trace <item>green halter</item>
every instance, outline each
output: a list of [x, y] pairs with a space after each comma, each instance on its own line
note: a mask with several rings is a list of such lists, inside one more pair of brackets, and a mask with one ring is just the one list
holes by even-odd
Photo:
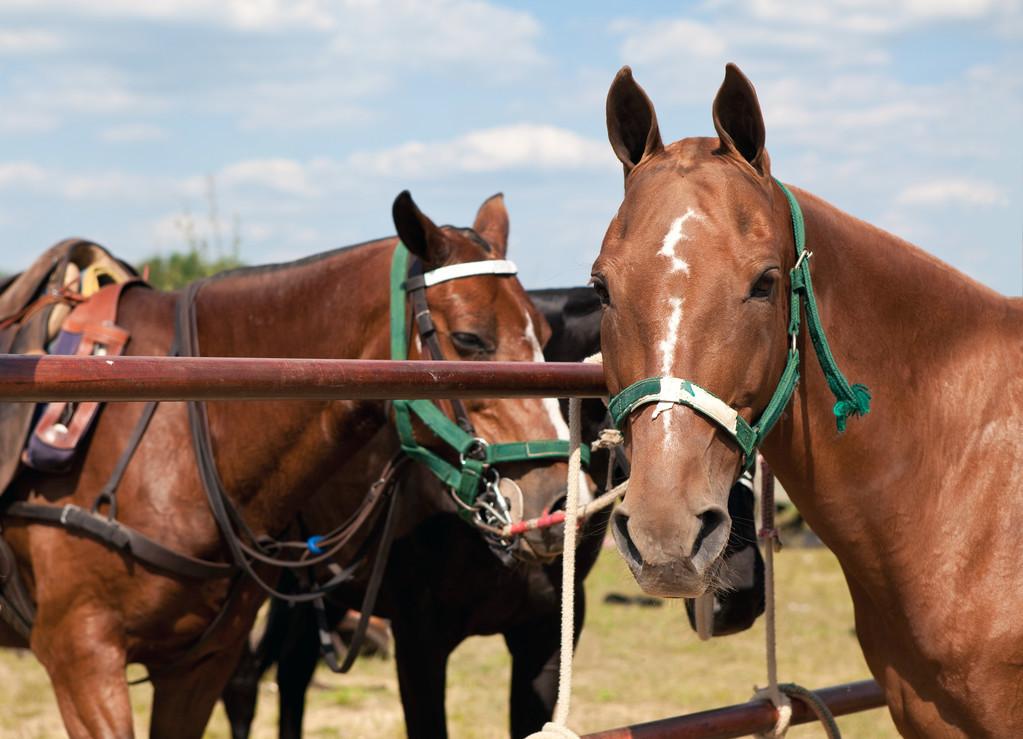
[[[482, 485], [487, 482], [486, 473], [492, 466], [504, 463], [569, 458], [569, 444], [568, 440], [545, 440], [489, 444], [459, 427], [430, 400], [393, 400], [396, 427], [403, 452], [426, 467], [444, 484], [453, 490], [465, 508], [462, 512], [464, 517], [470, 518]], [[390, 281], [390, 321], [391, 359], [406, 360], [408, 345], [406, 303], [406, 281], [410, 254], [400, 241], [393, 254]], [[458, 454], [459, 464], [455, 465], [416, 441], [412, 420], [414, 413], [431, 431]], [[455, 278], [494, 273], [485, 271], [485, 261], [477, 271], [463, 271]], [[583, 461], [588, 464], [589, 450], [583, 448]]]
[[869, 413], [871, 394], [863, 384], [850, 385], [839, 369], [826, 339], [813, 291], [809, 262], [812, 253], [805, 250], [805, 224], [799, 204], [785, 185], [775, 180], [787, 199], [790, 209], [795, 243], [796, 263], [790, 273], [790, 314], [788, 332], [790, 339], [787, 361], [775, 392], [757, 422], [750, 425], [732, 408], [708, 391], [690, 381], [672, 377], [657, 377], [641, 380], [627, 387], [610, 400], [609, 411], [618, 428], [640, 407], [653, 402], [664, 402], [686, 405], [719, 425], [738, 445], [744, 456], [746, 469], [755, 461], [755, 451], [782, 415], [792, 396], [799, 380], [799, 353], [796, 343], [800, 328], [800, 304], [804, 304], [808, 331], [817, 357], [828, 385], [836, 399], [833, 411], [839, 432], [844, 432], [849, 415], [863, 416]]

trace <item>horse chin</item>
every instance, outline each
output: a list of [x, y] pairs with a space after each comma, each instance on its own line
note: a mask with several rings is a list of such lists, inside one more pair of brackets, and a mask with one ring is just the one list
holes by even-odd
[[677, 559], [655, 564], [637, 560], [635, 552], [631, 550], [631, 543], [620, 536], [616, 526], [612, 531], [619, 551], [640, 588], [649, 595], [666, 598], [695, 598], [714, 588], [723, 564], [723, 559], [721, 554], [700, 571], [695, 568], [690, 558]]

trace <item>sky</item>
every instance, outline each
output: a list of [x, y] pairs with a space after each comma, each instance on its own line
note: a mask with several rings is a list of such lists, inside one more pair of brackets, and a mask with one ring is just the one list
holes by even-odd
[[736, 61], [755, 85], [764, 111], [773, 174], [909, 240], [1004, 294], [1020, 295], [1023, 281], [1023, 0], [705, 0], [701, 2], [542, 2], [319, 0], [0, 0], [0, 272], [21, 269], [54, 241], [74, 234], [96, 240], [130, 262], [188, 247], [189, 233], [215, 244], [238, 240], [240, 257], [249, 264], [283, 261], [393, 233], [391, 202], [406, 187], [435, 222], [469, 226], [479, 205], [494, 192], [504, 192], [511, 219], [510, 255], [527, 287], [583, 284], [622, 193], [621, 169], [607, 142], [603, 111], [607, 90], [618, 67], [628, 63], [655, 103], [664, 140], [713, 135], [710, 107], [727, 61]]

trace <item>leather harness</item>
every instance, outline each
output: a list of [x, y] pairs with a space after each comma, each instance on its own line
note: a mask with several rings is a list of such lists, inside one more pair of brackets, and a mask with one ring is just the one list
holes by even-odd
[[[117, 489], [159, 404], [155, 401], [147, 402], [111, 475], [88, 510], [78, 505], [53, 506], [19, 501], [0, 503], [0, 515], [65, 528], [68, 532], [89, 537], [169, 574], [191, 579], [235, 578], [221, 609], [196, 641], [163, 670], [188, 662], [204, 646], [229, 609], [242, 573], [248, 575], [269, 595], [291, 603], [314, 602], [323, 657], [333, 672], [347, 672], [357, 657], [380, 590], [396, 526], [397, 490], [401, 471], [411, 458], [403, 451], [390, 460], [354, 513], [342, 524], [325, 535], [301, 541], [280, 541], [254, 533], [226, 494], [216, 465], [205, 402], [192, 400], [187, 403], [191, 439], [203, 488], [230, 555], [230, 563], [201, 559], [173, 550], [117, 520]], [[322, 600], [333, 588], [352, 579], [354, 571], [364, 562], [373, 531], [369, 531], [358, 549], [354, 565], [341, 569], [333, 557], [356, 539], [385, 504], [387, 511], [375, 517], [382, 520], [376, 554], [360, 610], [360, 618], [343, 660], [339, 662]], [[9, 546], [0, 538], [0, 615], [28, 640], [35, 613], [34, 605], [18, 574]], [[426, 351], [435, 361], [444, 359], [424, 291], [430, 283], [417, 258], [409, 265], [407, 293], [412, 306], [412, 321]], [[174, 340], [169, 355], [200, 356], [195, 307], [197, 295], [209, 278], [190, 283], [176, 303]], [[323, 584], [313, 584], [307, 574], [305, 592], [295, 594], [280, 592], [254, 569], [260, 564], [309, 572], [312, 567], [324, 563], [331, 577]], [[458, 428], [472, 435], [474, 429], [463, 402], [453, 398], [451, 404]], [[118, 333], [108, 338], [119, 340], [118, 352], [128, 337]], [[88, 409], [90, 419], [96, 414], [98, 404]], [[495, 260], [496, 268], [508, 269], [506, 263]], [[442, 279], [452, 279], [468, 275], [454, 274]], [[282, 551], [294, 554], [291, 558], [281, 556]]]

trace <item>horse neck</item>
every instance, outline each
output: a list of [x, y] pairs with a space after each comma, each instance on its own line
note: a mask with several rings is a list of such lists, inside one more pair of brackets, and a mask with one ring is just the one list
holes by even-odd
[[[391, 238], [281, 266], [243, 270], [211, 281], [201, 291], [196, 304], [200, 348], [205, 356], [345, 358], [380, 359], [389, 357], [389, 267], [395, 241]], [[386, 421], [384, 402], [303, 401], [208, 403], [208, 410], [218, 469], [230, 496], [243, 507], [251, 526], [272, 529], [291, 519], [304, 500], [344, 461], [351, 458]], [[357, 499], [336, 501], [343, 508], [352, 507]]]
[[867, 580], [897, 577], [900, 566], [912, 567], [914, 554], [908, 540], [929, 522], [927, 516], [948, 514], [965, 525], [961, 496], [963, 480], [948, 471], [952, 460], [962, 464], [963, 440], [991, 417], [991, 405], [1010, 384], [1019, 390], [1018, 367], [1023, 365], [1023, 347], [1017, 333], [1023, 319], [1023, 301], [1006, 298], [976, 283], [912, 245], [841, 212], [811, 195], [799, 193], [805, 216], [815, 289], [825, 331], [840, 367], [850, 382], [867, 384], [873, 396], [871, 413], [863, 418], [850, 418], [846, 432], [838, 434], [832, 410], [834, 401], [804, 329], [800, 338], [801, 381], [787, 415], [764, 444], [764, 454], [807, 521], [838, 555], [848, 573], [851, 568]]

